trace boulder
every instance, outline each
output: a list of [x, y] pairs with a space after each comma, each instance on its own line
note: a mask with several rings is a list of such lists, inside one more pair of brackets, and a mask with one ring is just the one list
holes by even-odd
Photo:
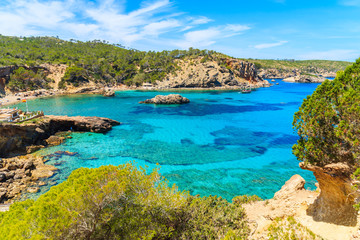
[[115, 91], [113, 90], [106, 90], [105, 92], [104, 90], [103, 96], [107, 97], [111, 97], [115, 96]]
[[64, 142], [65, 138], [63, 137], [52, 135], [54, 136], [50, 136], [48, 139], [44, 140], [46, 141], [48, 145], [53, 146], [59, 145]]
[[296, 174], [297, 175], [293, 175], [282, 187], [279, 191], [275, 193], [274, 198], [275, 199], [282, 199], [286, 198], [290, 195], [300, 190], [304, 190], [305, 181], [300, 175]]
[[189, 103], [190, 101], [189, 99], [181, 96], [182, 95], [176, 94], [171, 94], [169, 95], [158, 95], [151, 99], [148, 99], [144, 101], [139, 102], [139, 103], [152, 104], [182, 104]]

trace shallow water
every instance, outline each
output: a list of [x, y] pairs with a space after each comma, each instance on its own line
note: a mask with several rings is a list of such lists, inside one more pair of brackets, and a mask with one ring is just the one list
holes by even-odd
[[[183, 105], [161, 106], [137, 104], [139, 101], [156, 96], [159, 92], [126, 91], [117, 92], [115, 97], [109, 98], [97, 95], [83, 95], [55, 97], [28, 101], [29, 110], [42, 110], [47, 114], [77, 116], [75, 115], [108, 117], [123, 123], [106, 134], [84, 133], [73, 133], [71, 138], [61, 145], [41, 150], [37, 153], [47, 156], [48, 162], [59, 168], [59, 172], [49, 180], [49, 185], [42, 187], [41, 193], [47, 191], [49, 187], [65, 180], [73, 170], [82, 167], [97, 167], [110, 164], [117, 165], [133, 160], [140, 166], [156, 167], [156, 162], [162, 166], [160, 172], [172, 183], [176, 183], [181, 190], [188, 190], [191, 194], [210, 195], [219, 195], [230, 200], [236, 195], [255, 194], [263, 198], [271, 198], [292, 175], [300, 174], [308, 181], [307, 188], [313, 188], [315, 180], [310, 171], [301, 170], [291, 148], [297, 139], [292, 128], [293, 115], [297, 110], [306, 96], [314, 91], [318, 84], [305, 84], [287, 83], [277, 80], [280, 84], [272, 87], [259, 89], [249, 94], [242, 94], [235, 91], [182, 91], [180, 94], [190, 99], [191, 103]], [[72, 156], [53, 152], [66, 151], [77, 153]], [[25, 107], [19, 103], [18, 107]], [[166, 94], [171, 92], [160, 92]]]

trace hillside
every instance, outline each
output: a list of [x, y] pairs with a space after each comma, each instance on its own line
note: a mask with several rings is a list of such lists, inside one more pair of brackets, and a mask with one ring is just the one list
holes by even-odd
[[307, 74], [311, 74], [327, 76], [334, 76], [338, 70], [342, 70], [351, 63], [336, 61], [302, 61], [268, 60], [238, 59], [210, 50], [202, 50], [190, 48], [186, 50], [177, 50], [156, 52], [152, 51], [146, 52], [133, 49], [127, 49], [121, 45], [98, 40], [83, 42], [74, 40], [66, 41], [53, 37], [9, 37], [0, 35], [0, 94], [28, 91], [39, 89], [59, 89], [76, 92], [78, 88], [96, 89], [124, 85], [135, 87], [141, 86], [145, 83], [151, 83], [154, 88], [211, 88], [215, 87], [226, 88], [240, 87], [249, 84], [260, 88], [268, 83], [261, 78], [282, 78]]

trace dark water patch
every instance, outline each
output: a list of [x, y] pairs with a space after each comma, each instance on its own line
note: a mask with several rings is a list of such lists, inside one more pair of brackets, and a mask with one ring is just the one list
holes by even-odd
[[233, 100], [233, 98], [223, 98], [229, 100]]
[[250, 148], [250, 150], [256, 153], [260, 154], [264, 154], [267, 150], [267, 148], [259, 146], [254, 147]]
[[282, 105], [278, 104], [258, 103], [254, 105], [248, 105], [240, 106], [225, 104], [208, 104], [190, 103], [188, 104], [180, 105], [175, 108], [171, 108], [167, 106], [163, 106], [159, 108], [155, 108], [150, 106], [138, 106], [134, 108], [136, 109], [130, 113], [133, 114], [155, 114], [169, 115], [188, 116], [199, 116], [214, 115], [229, 114], [250, 112], [275, 111], [282, 110]]
[[281, 145], [292, 145], [296, 143], [299, 138], [298, 136], [290, 135], [283, 134], [281, 137], [276, 138], [270, 142], [270, 145], [280, 146]]
[[191, 139], [185, 138], [186, 139], [181, 139], [181, 144], [187, 145], [191, 144], [195, 144], [194, 143]]

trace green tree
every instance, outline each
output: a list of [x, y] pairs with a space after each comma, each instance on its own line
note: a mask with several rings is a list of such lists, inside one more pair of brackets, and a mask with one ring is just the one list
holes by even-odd
[[338, 72], [337, 77], [332, 81], [326, 81], [318, 87], [314, 93], [306, 98], [299, 110], [295, 115], [293, 124], [300, 138], [293, 147], [293, 151], [299, 160], [316, 165], [322, 166], [330, 163], [345, 162], [354, 167], [359, 167], [359, 159], [360, 147], [359, 143], [360, 135], [360, 58], [352, 66], [348, 67], [342, 72]]

